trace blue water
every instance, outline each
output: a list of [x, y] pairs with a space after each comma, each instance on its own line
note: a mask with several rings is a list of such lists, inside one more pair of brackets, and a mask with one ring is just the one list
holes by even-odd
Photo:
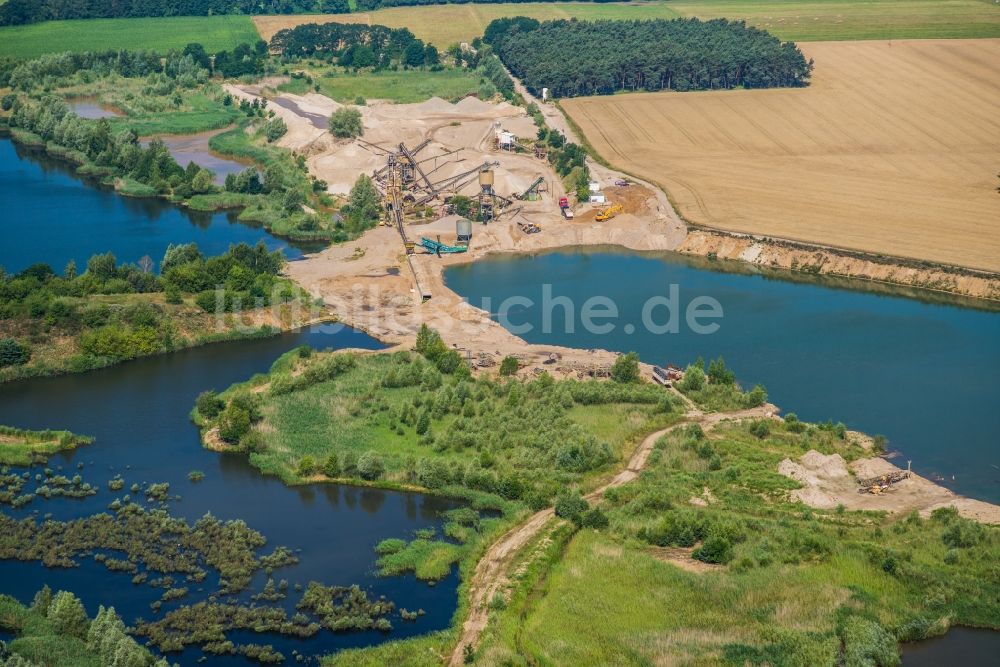
[[206, 256], [224, 253], [231, 244], [242, 242], [253, 244], [262, 239], [270, 249], [283, 248], [289, 260], [301, 257], [303, 249], [315, 249], [315, 244], [296, 244], [277, 238], [259, 227], [237, 222], [237, 212], [205, 213], [194, 212], [159, 199], [124, 197], [77, 176], [72, 165], [46, 157], [41, 151], [18, 147], [7, 139], [0, 139], [0, 230], [4, 241], [0, 246], [0, 266], [12, 274], [36, 262], [48, 262], [58, 273], [73, 258], [81, 272], [92, 254], [112, 251], [119, 261], [136, 262], [147, 254], [158, 264], [169, 244], [196, 242]]
[[[268, 539], [263, 554], [282, 544], [299, 555], [300, 564], [275, 571], [274, 578], [304, 585], [313, 580], [329, 585], [361, 585], [374, 599], [381, 595], [408, 609], [427, 612], [413, 623], [392, 615], [392, 632], [324, 632], [305, 640], [241, 632], [229, 633], [233, 642], [271, 643], [293, 663], [292, 651], [314, 656], [447, 628], [457, 605], [457, 571], [432, 587], [410, 576], [386, 578], [376, 576], [374, 545], [388, 537], [410, 537], [417, 528], [442, 528], [441, 511], [457, 506], [453, 501], [429, 496], [329, 484], [291, 488], [251, 467], [244, 454], [216, 454], [202, 448], [198, 431], [188, 418], [197, 394], [208, 388], [221, 389], [267, 369], [279, 355], [303, 343], [315, 347], [377, 349], [382, 345], [365, 334], [335, 324], [258, 340], [216, 344], [138, 360], [89, 373], [0, 384], [0, 423], [31, 429], [60, 428], [95, 437], [93, 444], [50, 459], [48, 466], [70, 476], [78, 473], [99, 491], [88, 499], [38, 498], [22, 509], [0, 506], [1, 512], [18, 518], [51, 516], [62, 521], [105, 511], [112, 499], [124, 495], [132, 483], [170, 482], [170, 495], [182, 498], [169, 503], [172, 514], [193, 522], [208, 512], [223, 520], [241, 519]], [[272, 248], [283, 247], [292, 258], [300, 252], [260, 229], [240, 224], [224, 215], [196, 216], [159, 200], [126, 199], [76, 177], [67, 166], [4, 141], [0, 141], [0, 203], [4, 208], [0, 263], [12, 272], [36, 262], [48, 262], [59, 270], [72, 257], [81, 268], [90, 255], [111, 250], [122, 260], [133, 261], [147, 254], [158, 260], [169, 243], [196, 241], [207, 255], [225, 251], [231, 243], [264, 241]], [[75, 592], [93, 615], [101, 604], [114, 606], [128, 623], [153, 616], [149, 606], [163, 592], [146, 585], [132, 585], [130, 573], [113, 573], [88, 557], [81, 557], [79, 568], [49, 569], [36, 562], [0, 561], [0, 591], [28, 603], [43, 584]], [[164, 610], [203, 599], [216, 588], [212, 573], [203, 584], [193, 584], [188, 598], [164, 605]], [[194, 648], [169, 656], [171, 664], [197, 665], [202, 651]], [[109, 492], [106, 482], [120, 473], [127, 483], [121, 492]], [[301, 594], [291, 588], [283, 604], [292, 614]], [[251, 664], [243, 658], [211, 656], [212, 663]], [[204, 471], [204, 480], [195, 484], [186, 477], [191, 470]], [[267, 577], [261, 572], [250, 588], [259, 592]]]
[[[712, 358], [722, 354], [744, 385], [765, 384], [772, 402], [804, 419], [842, 421], [852, 428], [886, 435], [903, 462], [911, 458], [915, 469], [966, 495], [1000, 503], [1000, 314], [866, 291], [862, 282], [853, 290], [744, 273], [707, 270], [703, 265], [673, 254], [655, 256], [601, 249], [547, 253], [542, 255], [497, 257], [446, 270], [447, 284], [477, 307], [485, 307], [497, 318], [503, 299], [522, 295], [536, 302], [532, 307], [516, 305], [509, 309], [510, 329], [529, 323], [531, 331], [518, 334], [530, 342], [637, 352], [649, 363], [686, 365], [698, 357]], [[678, 333], [652, 333], [642, 326], [642, 307], [652, 296], [669, 296], [671, 284], [677, 285], [681, 325]], [[585, 300], [598, 294], [611, 298], [621, 312], [612, 331], [603, 334], [589, 332], [582, 326], [581, 313]], [[723, 311], [721, 320], [703, 319], [702, 324], [718, 323], [718, 332], [699, 335], [684, 323], [684, 309], [699, 295], [716, 299]], [[543, 331], [542, 283], [550, 283], [552, 296], [569, 296], [575, 304], [574, 333], [567, 333], [565, 309], [552, 308], [551, 331]], [[655, 322], [666, 323], [667, 309], [653, 310]]]

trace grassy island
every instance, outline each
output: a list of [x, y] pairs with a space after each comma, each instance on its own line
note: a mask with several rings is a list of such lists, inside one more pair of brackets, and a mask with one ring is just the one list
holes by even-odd
[[49, 456], [61, 451], [69, 451], [81, 445], [89, 444], [94, 440], [90, 437], [74, 434], [67, 431], [34, 431], [5, 426], [0, 426], [0, 465], [11, 465], [24, 466], [47, 460]]

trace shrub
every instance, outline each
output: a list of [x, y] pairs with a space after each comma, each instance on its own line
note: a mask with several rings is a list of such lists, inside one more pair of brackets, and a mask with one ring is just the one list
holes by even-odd
[[336, 453], [331, 453], [325, 460], [323, 466], [323, 472], [327, 477], [334, 478], [339, 477], [341, 473], [341, 469], [339, 457]]
[[942, 540], [945, 545], [951, 548], [968, 548], [979, 544], [983, 539], [985, 535], [985, 530], [982, 525], [973, 521], [965, 519], [960, 519], [952, 522], [950, 526], [942, 533]]
[[735, 382], [735, 374], [727, 368], [724, 360], [722, 356], [710, 362], [708, 368], [707, 376], [709, 381], [713, 384], [732, 386]]
[[219, 415], [225, 407], [225, 402], [220, 398], [214, 390], [207, 390], [198, 395], [196, 402], [196, 409], [201, 416], [209, 419], [213, 419]]
[[843, 623], [839, 631], [843, 644], [843, 664], [847, 667], [890, 667], [900, 664], [899, 654], [896, 639], [875, 621], [857, 616], [850, 616]]
[[616, 358], [611, 370], [611, 379], [616, 382], [624, 384], [636, 383], [640, 381], [639, 366], [638, 364], [639, 360], [638, 355], [634, 352], [629, 352]]
[[654, 525], [641, 531], [639, 537], [658, 546], [675, 546], [690, 547], [703, 539], [707, 531], [707, 524], [697, 513], [686, 511], [673, 511], [668, 513]]
[[361, 114], [358, 109], [351, 107], [343, 107], [333, 112], [329, 119], [329, 130], [335, 137], [342, 138], [351, 138], [363, 136], [363, 127]]
[[749, 428], [751, 434], [760, 439], [767, 438], [770, 434], [770, 427], [767, 420], [757, 420]]
[[703, 562], [718, 564], [725, 564], [731, 561], [733, 555], [732, 550], [732, 546], [729, 540], [723, 537], [714, 536], [708, 538], [702, 545], [692, 553], [692, 557]]
[[511, 376], [517, 373], [519, 366], [517, 358], [513, 356], [505, 356], [501, 362], [499, 372], [500, 376]]
[[222, 440], [229, 444], [238, 444], [242, 438], [250, 432], [251, 424], [249, 413], [245, 409], [233, 404], [229, 404], [222, 412], [219, 417], [219, 435]]
[[571, 520], [575, 523], [579, 523], [581, 514], [589, 508], [587, 501], [577, 492], [566, 492], [558, 497], [555, 504], [555, 512], [556, 516]]
[[379, 455], [373, 451], [367, 451], [359, 457], [357, 468], [359, 476], [363, 479], [370, 481], [381, 478], [385, 472], [385, 464]]
[[704, 372], [700, 367], [692, 365], [686, 369], [683, 379], [679, 385], [679, 389], [685, 392], [698, 391], [705, 387], [705, 376]]
[[299, 460], [297, 468], [297, 473], [299, 476], [306, 477], [310, 476], [317, 471], [317, 466], [314, 458], [308, 455], [306, 455]]
[[4, 338], [0, 340], [0, 368], [9, 366], [24, 365], [30, 358], [30, 349], [12, 338]]
[[89, 625], [89, 621], [82, 603], [71, 592], [59, 591], [54, 597], [49, 607], [47, 616], [57, 633], [85, 639]]
[[607, 517], [600, 508], [594, 507], [581, 513], [579, 522], [581, 527], [599, 529], [603, 529], [608, 527], [609, 521]]

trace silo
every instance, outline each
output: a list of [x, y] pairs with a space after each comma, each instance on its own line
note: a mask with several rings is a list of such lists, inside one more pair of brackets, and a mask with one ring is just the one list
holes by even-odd
[[461, 218], [456, 221], [456, 230], [458, 242], [461, 243], [467, 244], [471, 242], [472, 234], [472, 223], [469, 219]]
[[491, 192], [494, 184], [494, 172], [491, 170], [482, 170], [479, 175], [479, 182], [481, 187], [484, 192]]

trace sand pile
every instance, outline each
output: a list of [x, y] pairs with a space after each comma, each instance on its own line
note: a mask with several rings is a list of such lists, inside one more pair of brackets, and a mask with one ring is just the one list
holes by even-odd
[[926, 516], [937, 507], [954, 506], [963, 516], [987, 523], [1000, 523], [1000, 506], [962, 497], [916, 474], [893, 485], [890, 489], [879, 495], [858, 492], [858, 478], [868, 478], [900, 471], [888, 460], [878, 457], [859, 459], [848, 465], [839, 454], [825, 455], [811, 450], [796, 462], [786, 458], [778, 465], [778, 472], [799, 482], [803, 488], [791, 491], [792, 498], [812, 507], [829, 510], [841, 504], [848, 509], [886, 511], [891, 513], [917, 511]]

